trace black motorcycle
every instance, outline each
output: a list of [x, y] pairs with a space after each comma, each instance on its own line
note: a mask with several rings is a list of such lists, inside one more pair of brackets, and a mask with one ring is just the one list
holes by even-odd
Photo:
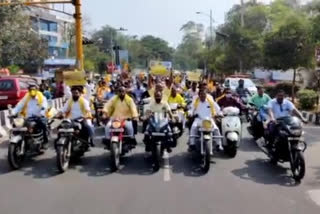
[[166, 113], [153, 113], [151, 117], [149, 118], [148, 125], [147, 129], [145, 133], [145, 139], [148, 139], [147, 142], [150, 145], [146, 145], [152, 153], [153, 165], [154, 170], [157, 171], [160, 169], [161, 164], [163, 155], [165, 150], [170, 153], [172, 148], [174, 147], [173, 133], [172, 132], [169, 125], [169, 120], [167, 117]]
[[99, 100], [96, 98], [94, 102], [95, 113], [95, 117], [97, 126], [101, 126], [102, 125], [103, 117], [103, 111], [104, 105], [105, 105], [107, 101], [105, 100]]
[[88, 130], [83, 129], [83, 122], [84, 118], [78, 118], [73, 120], [69, 119], [63, 119], [58, 129], [58, 137], [55, 143], [57, 166], [61, 173], [65, 172], [68, 168], [71, 159], [78, 159], [83, 156], [85, 152], [89, 149], [90, 142]]
[[[43, 131], [39, 125], [38, 121], [41, 120], [41, 117], [35, 116], [30, 117], [26, 119], [13, 116], [9, 116], [13, 121], [13, 127], [11, 131], [9, 142], [8, 153], [8, 162], [12, 169], [19, 169], [21, 166], [24, 159], [27, 155], [38, 155], [43, 153], [45, 151], [41, 148], [44, 142]], [[50, 128], [47, 128], [48, 132], [49, 132]], [[47, 137], [49, 134], [47, 132]]]
[[[307, 148], [307, 144], [303, 141], [302, 137], [303, 133], [301, 121], [296, 117], [292, 117], [290, 116], [277, 119], [275, 126], [278, 135], [274, 136], [274, 143], [270, 144], [270, 142], [266, 147], [261, 147], [264, 152], [271, 158], [272, 163], [276, 164], [278, 162], [290, 162], [291, 169], [294, 179], [299, 183], [303, 178], [306, 170], [305, 165], [304, 153]], [[270, 133], [266, 133], [266, 139], [270, 139]]]

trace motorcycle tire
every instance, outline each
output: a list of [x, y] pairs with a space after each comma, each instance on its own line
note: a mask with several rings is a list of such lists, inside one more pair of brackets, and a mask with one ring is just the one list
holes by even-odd
[[21, 168], [24, 157], [24, 155], [19, 155], [21, 147], [20, 144], [10, 144], [8, 150], [8, 161], [11, 168], [15, 170]]
[[208, 140], [209, 141], [205, 141], [204, 144], [205, 148], [203, 149], [205, 149], [205, 153], [202, 157], [202, 168], [204, 173], [207, 173], [210, 169], [211, 162], [210, 145], [211, 142]]
[[119, 148], [117, 144], [118, 143], [112, 142], [114, 143], [111, 143], [111, 170], [114, 172], [118, 170], [119, 170], [120, 166], [120, 153]]
[[153, 146], [152, 154], [153, 158], [153, 168], [155, 172], [159, 171], [161, 164], [162, 159], [161, 154], [161, 145], [159, 144], [157, 144]]
[[304, 155], [302, 151], [295, 151], [293, 155], [293, 159], [294, 159], [291, 167], [293, 175], [294, 180], [298, 182], [299, 182], [304, 178], [305, 174], [305, 160]]
[[237, 154], [237, 147], [234, 145], [232, 145], [228, 147], [227, 146], [226, 151], [227, 155], [231, 158], [235, 158]]
[[57, 157], [56, 155], [57, 161], [57, 167], [60, 173], [64, 173], [68, 168], [69, 166], [70, 159], [67, 157], [68, 151], [67, 147], [62, 145], [58, 145], [56, 149]]

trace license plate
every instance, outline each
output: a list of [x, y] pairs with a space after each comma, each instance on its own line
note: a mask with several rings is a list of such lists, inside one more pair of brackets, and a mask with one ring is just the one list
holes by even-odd
[[124, 129], [122, 128], [118, 128], [120, 129], [112, 129], [109, 131], [114, 132], [124, 132]]
[[152, 133], [152, 136], [166, 136], [166, 134], [162, 133]]
[[114, 136], [111, 138], [111, 142], [118, 142], [119, 141], [119, 137], [118, 136]]
[[0, 96], [0, 100], [3, 100], [8, 99], [8, 96]]

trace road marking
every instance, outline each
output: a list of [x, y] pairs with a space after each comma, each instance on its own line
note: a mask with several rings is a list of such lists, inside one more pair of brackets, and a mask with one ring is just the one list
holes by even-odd
[[164, 167], [163, 165], [164, 171], [164, 177], [163, 175], [164, 182], [169, 182], [171, 179], [170, 168], [169, 157], [169, 153], [168, 155], [167, 151], [164, 151], [163, 157], [164, 163]]
[[316, 190], [312, 190], [308, 191], [308, 193], [311, 199], [319, 206], [320, 206], [320, 189]]

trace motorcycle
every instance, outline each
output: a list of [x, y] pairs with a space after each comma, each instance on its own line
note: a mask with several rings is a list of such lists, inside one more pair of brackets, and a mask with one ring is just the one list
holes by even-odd
[[174, 118], [175, 118], [175, 121], [173, 122], [171, 122], [171, 127], [173, 132], [177, 139], [183, 135], [184, 127], [184, 120], [185, 116], [184, 115], [184, 110], [183, 112], [180, 107], [180, 110], [178, 107], [180, 106], [176, 103], [172, 103], [171, 105], [170, 103], [170, 108]]
[[[8, 152], [8, 160], [9, 164], [12, 169], [17, 169], [21, 168], [23, 161], [27, 155], [38, 155], [44, 153], [42, 146], [44, 141], [42, 129], [37, 125], [37, 121], [41, 119], [41, 118], [37, 116], [33, 116], [26, 119], [19, 117], [9, 116], [13, 121], [13, 127], [10, 134]], [[48, 133], [50, 128], [48, 123]], [[46, 134], [49, 136], [49, 133]]]
[[249, 104], [252, 106], [249, 110], [249, 120], [250, 126], [247, 127], [249, 134], [253, 136], [255, 140], [259, 139], [259, 138], [263, 137], [264, 133], [264, 127], [267, 120], [267, 108], [266, 106], [262, 106], [260, 109], [253, 107], [253, 104]]
[[100, 126], [102, 124], [103, 116], [103, 111], [104, 105], [105, 105], [107, 101], [105, 100], [100, 100], [96, 98], [94, 103], [95, 111], [95, 116], [97, 125]]
[[65, 172], [68, 168], [70, 163], [70, 160], [74, 159], [74, 160], [78, 159], [84, 155], [84, 153], [88, 151], [89, 145], [89, 133], [84, 132], [82, 123], [84, 119], [83, 117], [71, 120], [72, 119], [63, 119], [60, 124], [58, 128], [58, 137], [55, 142], [56, 156], [57, 165], [58, 169], [61, 173]]
[[[304, 133], [302, 129], [302, 125], [300, 120], [296, 117], [289, 116], [287, 117], [279, 118], [276, 122], [276, 126], [278, 135], [276, 136], [273, 144], [268, 146], [265, 148], [266, 145], [262, 146], [258, 143], [259, 146], [262, 150], [265, 153], [271, 158], [272, 163], [276, 164], [279, 162], [283, 163], [286, 162], [290, 162], [291, 172], [292, 170], [293, 178], [299, 183], [303, 178], [305, 174], [305, 164], [304, 153], [307, 148], [307, 144], [303, 141], [302, 137]], [[270, 134], [266, 133], [267, 138], [268, 138]]]
[[153, 113], [148, 122], [148, 127], [145, 133], [146, 137], [146, 138], [150, 139], [148, 141], [149, 145], [148, 145], [151, 151], [152, 155], [153, 165], [154, 171], [158, 171], [160, 168], [162, 160], [163, 155], [165, 150], [169, 153], [171, 152], [171, 148], [175, 147], [174, 146], [173, 139], [173, 134], [170, 130], [169, 126], [169, 122], [166, 113]]
[[214, 125], [211, 119], [212, 118], [206, 118], [201, 121], [201, 124], [198, 129], [198, 134], [196, 135], [190, 135], [190, 138], [195, 138], [195, 151], [196, 153], [201, 155], [201, 166], [202, 170], [206, 173], [209, 171], [211, 162], [211, 158], [213, 155], [214, 141], [212, 140], [217, 139], [221, 139], [224, 137], [220, 136], [214, 136]]
[[125, 120], [113, 119], [111, 123], [110, 131], [111, 137], [110, 144], [107, 148], [111, 153], [111, 168], [114, 172], [120, 168], [120, 163], [121, 159], [119, 159], [131, 150], [135, 148], [135, 144], [134, 146], [132, 142], [131, 136], [129, 136], [125, 135], [125, 125], [126, 121], [131, 121], [129, 120]]
[[224, 136], [223, 142], [223, 146], [225, 151], [229, 156], [233, 158], [236, 156], [238, 147], [239, 147], [241, 141], [242, 131], [242, 127], [240, 117], [239, 118], [240, 111], [238, 108], [232, 107], [228, 107], [223, 109], [223, 114], [224, 116], [221, 121], [221, 128], [222, 136]]

